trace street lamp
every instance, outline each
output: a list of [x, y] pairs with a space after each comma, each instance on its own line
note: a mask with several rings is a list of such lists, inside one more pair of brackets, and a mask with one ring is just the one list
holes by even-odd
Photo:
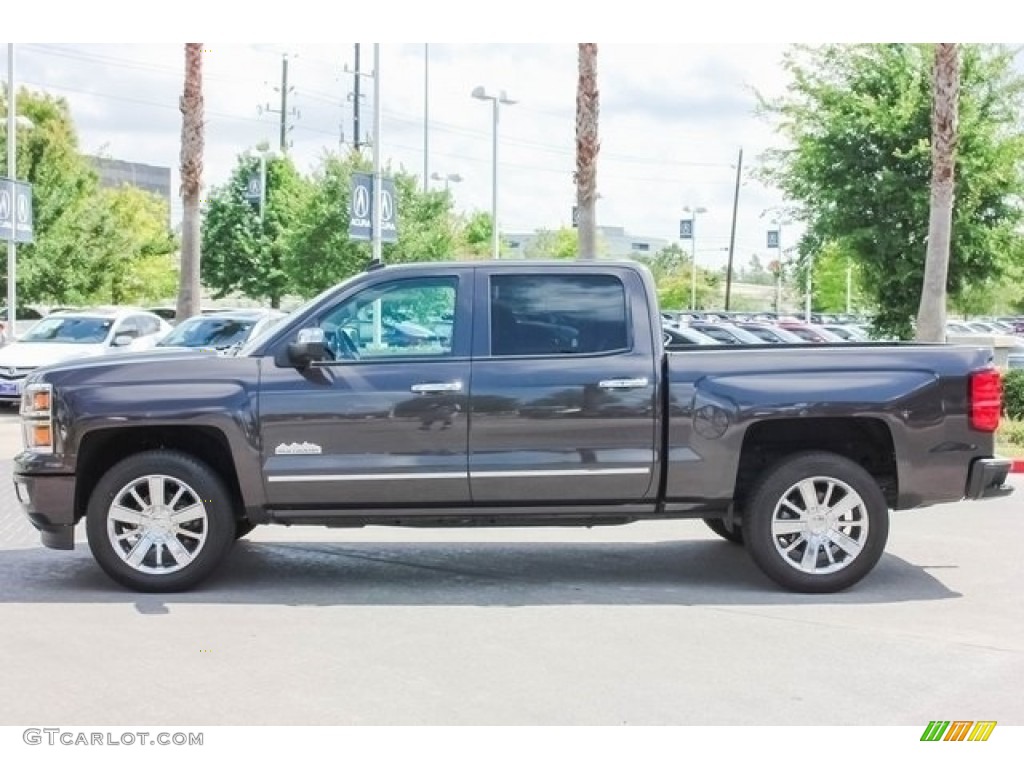
[[458, 183], [464, 180], [460, 174], [456, 173], [447, 174], [443, 175], [437, 172], [433, 172], [429, 177], [433, 180], [444, 182], [446, 193], [449, 189], [449, 183]]
[[493, 103], [492, 117], [492, 257], [497, 260], [500, 256], [500, 240], [498, 220], [498, 136], [499, 104], [512, 105], [518, 102], [508, 98], [504, 89], [496, 95], [488, 94], [483, 86], [478, 86], [470, 93], [473, 98], [481, 100], [489, 100]]
[[707, 213], [706, 207], [695, 207], [685, 206], [682, 211], [691, 213], [690, 226], [691, 254], [691, 296], [690, 309], [695, 311], [696, 307], [696, 227], [697, 214]]
[[[777, 227], [775, 231], [769, 230], [766, 244], [768, 248], [777, 248], [777, 262], [775, 296], [775, 310], [777, 314], [781, 311], [782, 278], [783, 270], [783, 227], [792, 223], [790, 219], [784, 216], [782, 208], [770, 208], [762, 211], [761, 218], [772, 213], [771, 223]], [[808, 277], [807, 288], [807, 316], [809, 321], [810, 303], [810, 283]], [[773, 231], [775, 236], [774, 245], [772, 241], [772, 235]]]

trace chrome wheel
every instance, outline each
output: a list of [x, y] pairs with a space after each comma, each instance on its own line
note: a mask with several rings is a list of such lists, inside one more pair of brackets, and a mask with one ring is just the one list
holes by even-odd
[[868, 540], [870, 527], [867, 503], [853, 487], [837, 478], [825, 476], [814, 476], [802, 479], [783, 493], [772, 514], [770, 529], [776, 550], [786, 564], [800, 572], [813, 575], [829, 574], [845, 569], [860, 555]]
[[143, 573], [159, 575], [173, 573], [187, 567], [201, 552], [206, 542], [209, 529], [209, 518], [203, 500], [196, 491], [180, 479], [165, 475], [151, 474], [135, 478], [116, 493], [109, 507], [106, 523], [107, 538], [115, 554], [133, 570]]

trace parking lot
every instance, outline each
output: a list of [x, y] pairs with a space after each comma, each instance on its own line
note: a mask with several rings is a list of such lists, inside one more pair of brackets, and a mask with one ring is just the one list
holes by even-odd
[[[742, 549], [721, 541], [696, 521], [651, 522], [616, 528], [527, 530], [259, 529], [237, 546], [226, 566], [198, 591], [181, 595], [139, 595], [117, 587], [94, 564], [81, 533], [74, 553], [45, 550], [15, 504], [10, 482], [0, 480], [0, 648], [5, 664], [0, 724], [120, 725], [312, 724], [436, 724], [925, 725], [933, 719], [994, 719], [1001, 725], [1024, 725], [1024, 619], [1021, 497], [896, 513], [886, 555], [871, 576], [845, 594], [813, 596], [782, 593], [759, 572]], [[0, 475], [8, 479], [18, 445], [16, 416], [5, 409], [0, 412]]]

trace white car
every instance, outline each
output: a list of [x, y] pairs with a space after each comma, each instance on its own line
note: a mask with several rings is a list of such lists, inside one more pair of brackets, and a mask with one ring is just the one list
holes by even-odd
[[170, 330], [171, 326], [155, 314], [138, 309], [110, 308], [55, 312], [38, 321], [18, 340], [0, 349], [0, 402], [15, 403], [19, 401], [24, 380], [27, 374], [39, 367], [76, 358], [92, 357], [106, 354], [151, 349], [159, 339]]

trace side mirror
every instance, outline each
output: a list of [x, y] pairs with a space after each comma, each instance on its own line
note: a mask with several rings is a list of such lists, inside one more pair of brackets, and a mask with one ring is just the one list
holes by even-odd
[[117, 347], [124, 347], [130, 345], [134, 340], [134, 336], [127, 334], [120, 334], [115, 336], [112, 342], [112, 346]]
[[321, 328], [306, 328], [299, 330], [296, 341], [288, 344], [288, 356], [292, 364], [299, 368], [304, 368], [315, 362], [322, 361], [327, 357], [325, 331]]

